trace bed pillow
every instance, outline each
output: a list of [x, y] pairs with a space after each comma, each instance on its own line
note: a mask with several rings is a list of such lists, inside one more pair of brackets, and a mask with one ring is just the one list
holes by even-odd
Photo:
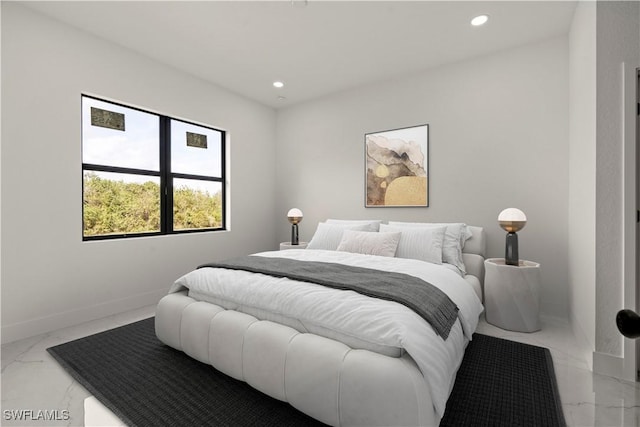
[[460, 243], [460, 247], [464, 248], [465, 242], [473, 235], [469, 227], [464, 223], [427, 223], [405, 222], [389, 221], [388, 224], [396, 226], [419, 227], [439, 227], [446, 226], [450, 235], [458, 238]]
[[390, 257], [394, 257], [401, 237], [402, 232], [375, 232], [363, 231], [345, 230], [337, 250], [341, 251], [364, 254]]
[[376, 232], [379, 231], [379, 227], [383, 220], [349, 220], [331, 219], [327, 219], [325, 222], [329, 224], [352, 225], [366, 225], [370, 228], [365, 231], [372, 231]]
[[472, 236], [472, 233], [467, 225], [463, 223], [421, 223], [395, 222], [389, 221], [390, 225], [401, 227], [413, 227], [436, 228], [444, 226], [446, 227], [445, 235], [443, 243], [443, 262], [455, 266], [463, 276], [466, 274], [466, 268], [463, 261], [462, 250], [466, 241]]
[[366, 224], [329, 224], [320, 222], [311, 240], [306, 248], [309, 249], [334, 250], [335, 251], [340, 243], [344, 230], [365, 231], [370, 230], [370, 226]]
[[396, 257], [401, 258], [407, 258], [420, 260], [437, 264], [442, 264], [442, 248], [446, 227], [409, 227], [381, 224], [380, 229], [381, 232], [402, 232], [396, 253]]

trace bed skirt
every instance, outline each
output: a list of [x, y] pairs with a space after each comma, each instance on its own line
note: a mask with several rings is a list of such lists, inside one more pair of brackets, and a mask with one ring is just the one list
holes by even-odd
[[415, 362], [406, 354], [398, 358], [386, 356], [366, 350], [353, 349], [340, 342], [308, 333], [301, 333], [292, 328], [269, 321], [260, 320], [252, 316], [188, 297], [186, 291], [169, 294], [161, 299], [157, 307], [155, 321], [156, 334], [162, 342], [239, 380], [272, 397], [289, 403], [295, 408], [324, 423], [335, 426], [438, 426], [427, 385]]

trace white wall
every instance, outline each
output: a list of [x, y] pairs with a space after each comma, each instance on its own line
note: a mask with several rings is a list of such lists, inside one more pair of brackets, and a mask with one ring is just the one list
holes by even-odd
[[[268, 224], [274, 224], [275, 162], [275, 112], [229, 92], [52, 20], [14, 3], [2, 1], [2, 250], [2, 338], [5, 342], [156, 302], [176, 278], [204, 261], [274, 248], [276, 233]], [[80, 95], [83, 91], [177, 117], [212, 125], [228, 131], [230, 154], [230, 231], [121, 240], [82, 242], [81, 120]]]
[[597, 137], [596, 154], [596, 320], [594, 370], [599, 370], [596, 366], [596, 354], [621, 355], [623, 339], [616, 329], [615, 314], [624, 306], [623, 259], [624, 226], [623, 217], [623, 155], [624, 151], [623, 134], [622, 62], [629, 64], [640, 64], [640, 11], [640, 2], [604, 1], [597, 4], [597, 110], [596, 133]]
[[595, 232], [596, 228], [595, 207], [596, 127], [596, 2], [578, 2], [569, 36], [570, 90], [569, 196], [568, 244], [569, 248], [569, 316], [576, 335], [587, 348], [589, 361], [595, 346], [595, 255]]
[[[562, 37], [476, 59], [434, 69], [409, 77], [359, 88], [279, 111], [277, 130], [277, 198], [278, 238], [284, 242], [289, 236], [289, 228], [284, 218], [288, 209], [295, 206], [303, 210], [305, 216], [301, 226], [301, 239], [309, 240], [318, 222], [329, 217], [348, 218], [373, 218], [415, 221], [461, 221], [486, 227], [489, 256], [504, 257], [504, 233], [497, 224], [498, 213], [506, 207], [518, 207], [527, 214], [529, 222], [519, 234], [521, 257], [542, 263], [542, 308], [549, 315], [567, 317], [569, 158], [568, 39]], [[430, 208], [364, 208], [364, 133], [425, 123], [430, 124], [429, 171]]]

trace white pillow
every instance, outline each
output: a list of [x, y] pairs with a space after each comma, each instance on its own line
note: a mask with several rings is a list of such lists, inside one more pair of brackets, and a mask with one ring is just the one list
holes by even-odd
[[446, 225], [445, 237], [443, 243], [443, 262], [453, 265], [459, 269], [462, 275], [466, 275], [466, 268], [463, 261], [462, 250], [466, 241], [473, 235], [466, 224], [462, 223], [421, 223], [395, 222], [389, 221], [390, 225], [401, 227], [411, 227], [438, 228]]
[[329, 224], [320, 222], [311, 240], [307, 246], [307, 249], [336, 250], [342, 238], [342, 235], [345, 230], [366, 231], [370, 229], [369, 225], [365, 224]]
[[345, 230], [337, 250], [341, 251], [364, 254], [390, 257], [394, 257], [402, 234], [401, 232], [375, 232], [363, 231]]
[[372, 231], [376, 232], [379, 231], [379, 227], [383, 220], [347, 220], [331, 219], [327, 219], [325, 222], [329, 224], [354, 225], [361, 225], [365, 224], [370, 228], [366, 231]]
[[402, 233], [395, 257], [404, 258], [416, 259], [442, 265], [442, 248], [446, 227], [409, 227], [381, 224], [380, 229], [381, 232], [396, 232], [400, 231]]

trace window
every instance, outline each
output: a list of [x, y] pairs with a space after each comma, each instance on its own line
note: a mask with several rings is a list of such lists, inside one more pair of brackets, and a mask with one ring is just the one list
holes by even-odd
[[200, 231], [225, 230], [225, 132], [211, 127], [204, 126], [83, 95], [82, 102], [83, 232], [83, 240], [131, 237]]

